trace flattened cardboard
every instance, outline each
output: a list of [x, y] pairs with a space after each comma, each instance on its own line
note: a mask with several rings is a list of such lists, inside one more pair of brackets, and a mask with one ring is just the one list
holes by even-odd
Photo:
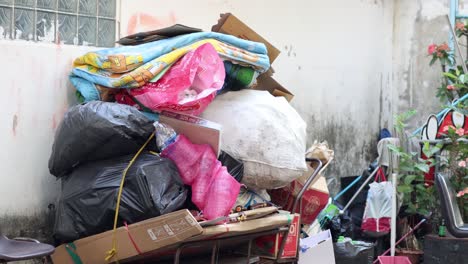
[[[188, 210], [184, 209], [161, 216], [133, 224], [128, 226], [128, 232], [125, 227], [121, 227], [116, 230], [117, 246], [117, 254], [109, 261], [105, 261], [106, 252], [110, 250], [112, 246], [112, 230], [92, 236], [80, 239], [73, 242], [76, 247], [75, 253], [79, 256], [83, 264], [105, 264], [112, 263], [118, 260], [124, 261], [135, 256], [140, 255], [139, 250], [142, 254], [151, 252], [170, 245], [176, 244], [202, 232], [202, 228]], [[63, 264], [74, 263], [66, 248], [65, 244], [56, 248], [55, 252], [52, 256], [53, 262]]]
[[301, 250], [299, 257], [299, 264], [319, 263], [322, 264], [335, 264], [335, 259], [332, 239], [331, 234], [329, 229], [318, 234], [301, 240], [301, 247], [309, 248], [302, 252]]
[[[242, 222], [211, 226], [203, 228], [203, 232], [200, 234], [189, 238], [183, 241], [184, 242], [190, 242], [205, 241], [213, 239], [231, 237], [256, 233], [264, 231], [274, 230], [274, 229], [288, 225], [293, 218], [293, 216], [288, 213], [275, 213], [264, 217], [250, 220], [247, 216], [247, 220]], [[157, 259], [166, 256], [173, 256], [177, 248], [182, 242], [182, 240], [177, 243], [167, 247], [159, 251], [153, 251], [152, 254], [147, 254], [130, 259], [132, 261], [155, 258]], [[195, 253], [212, 252], [211, 243], [207, 248], [206, 244], [201, 243], [198, 247], [191, 247], [184, 250], [184, 253]], [[236, 243], [227, 241], [226, 243]], [[235, 247], [238, 245], [232, 245]]]
[[185, 135], [192, 143], [197, 144], [207, 144], [211, 146], [216, 154], [219, 156], [221, 149], [221, 133], [222, 127], [220, 124], [213, 122], [198, 117], [172, 112], [164, 111], [160, 114], [159, 121], [172, 127], [177, 133]]
[[230, 237], [235, 236], [248, 234], [271, 230], [280, 227], [287, 225], [292, 219], [292, 216], [288, 213], [280, 213], [274, 214], [261, 218], [249, 220], [243, 222], [233, 223], [222, 225], [212, 226], [204, 228], [202, 234], [187, 239], [187, 241], [193, 241], [204, 240], [212, 238]]
[[285, 97], [288, 102], [289, 102], [293, 99], [294, 95], [274, 79], [271, 75], [267, 74], [261, 74], [257, 79], [257, 85], [252, 89], [257, 90], [264, 90], [269, 91], [272, 95], [277, 96], [281, 96]]
[[221, 14], [217, 25], [212, 26], [212, 31], [232, 35], [244, 39], [262, 43], [266, 45], [268, 51], [268, 55], [271, 63], [280, 55], [280, 51], [269, 42], [248, 26], [236, 17], [230, 13]]

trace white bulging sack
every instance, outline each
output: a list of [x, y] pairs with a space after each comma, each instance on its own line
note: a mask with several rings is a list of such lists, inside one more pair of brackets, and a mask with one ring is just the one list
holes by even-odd
[[231, 92], [218, 96], [202, 114], [203, 118], [219, 123], [223, 126], [222, 131], [222, 149], [244, 162], [244, 172], [243, 183], [252, 188], [265, 189], [281, 188], [301, 176], [308, 169], [305, 162], [306, 140], [306, 123], [289, 103], [282, 97], [275, 97], [266, 91], [246, 90]]

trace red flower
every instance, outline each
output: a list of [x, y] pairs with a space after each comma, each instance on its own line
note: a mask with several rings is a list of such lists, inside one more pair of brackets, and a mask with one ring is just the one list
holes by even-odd
[[441, 52], [437, 52], [437, 57], [442, 58], [443, 57], [443, 53]]
[[458, 164], [459, 167], [466, 167], [466, 161], [460, 161]]
[[462, 128], [457, 128], [455, 133], [460, 136], [463, 136], [465, 133], [464, 129]]
[[455, 127], [451, 125], [449, 125], [445, 126], [442, 130], [444, 132], [446, 132], [450, 130], [455, 130], [456, 128]]
[[437, 51], [448, 51], [449, 49], [448, 45], [445, 43], [441, 44], [440, 47], [439, 45], [437, 49], [439, 50]]
[[468, 194], [468, 187], [466, 188], [465, 188], [462, 190], [458, 192], [456, 196], [459, 197], [461, 197], [467, 194]]
[[461, 30], [462, 32], [465, 28], [465, 27], [464, 23], [460, 22], [457, 22], [455, 26], [456, 30]]
[[454, 90], [455, 89], [454, 85], [447, 85], [446, 89], [447, 87], [447, 90]]
[[429, 55], [433, 55], [434, 53], [437, 49], [437, 45], [436, 44], [432, 44], [428, 46], [428, 53]]

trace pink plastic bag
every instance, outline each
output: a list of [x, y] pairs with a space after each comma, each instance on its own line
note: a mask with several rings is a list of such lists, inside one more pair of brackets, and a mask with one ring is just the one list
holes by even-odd
[[138, 89], [123, 90], [116, 95], [117, 102], [134, 106], [141, 108], [133, 99], [133, 97], [140, 103], [151, 110], [159, 112], [164, 110], [168, 110], [185, 113], [193, 115], [200, 115], [214, 98], [217, 91], [221, 89], [224, 83], [225, 73], [223, 62], [214, 48], [211, 44], [206, 43], [194, 50], [189, 52], [169, 69], [159, 81], [152, 83], [148, 83]]
[[171, 159], [177, 166], [182, 179], [185, 184], [192, 186], [192, 201], [199, 209], [203, 211], [205, 218], [210, 220], [222, 216], [228, 215], [236, 200], [240, 190], [240, 185], [228, 172], [226, 168], [218, 161], [212, 148], [208, 145], [199, 145], [191, 143], [184, 135], [179, 135], [174, 143], [170, 145], [162, 151], [161, 156]]

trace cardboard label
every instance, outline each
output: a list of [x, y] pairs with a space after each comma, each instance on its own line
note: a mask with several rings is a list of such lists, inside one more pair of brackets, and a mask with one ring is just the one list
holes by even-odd
[[[284, 237], [282, 233], [279, 234], [266, 236], [264, 236], [256, 239], [255, 241], [256, 247], [254, 252], [258, 254], [262, 257], [269, 258], [276, 258], [279, 253], [280, 247]], [[293, 219], [288, 233], [286, 239], [285, 246], [282, 253], [281, 258], [295, 258], [297, 254], [297, 250], [299, 235], [299, 224], [300, 216], [299, 214], [295, 214]]]
[[[299, 233], [299, 215], [295, 215], [295, 216], [289, 230], [282, 256], [284, 258], [292, 258], [296, 257]], [[281, 243], [283, 239], [283, 235], [281, 233], [280, 235], [279, 244], [280, 242]], [[279, 249], [280, 244], [278, 246], [278, 251]]]
[[168, 225], [164, 225], [153, 228], [147, 229], [147, 232], [153, 241], [160, 240], [162, 240], [169, 237], [175, 233], [171, 231]]

